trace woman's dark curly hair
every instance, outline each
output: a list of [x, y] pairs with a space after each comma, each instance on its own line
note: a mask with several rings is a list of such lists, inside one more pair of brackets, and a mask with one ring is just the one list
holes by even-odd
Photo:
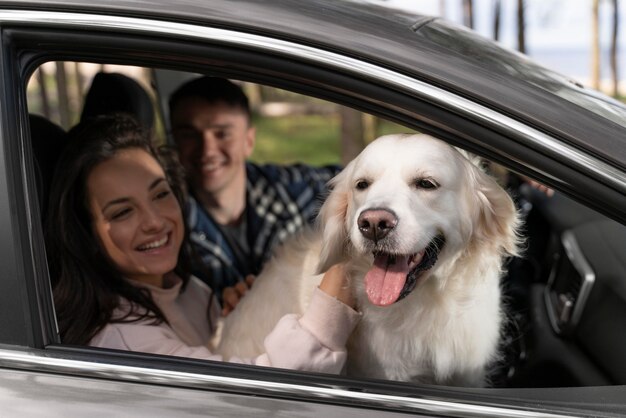
[[[46, 244], [55, 305], [60, 333], [63, 343], [86, 345], [108, 322], [131, 322], [149, 318], [156, 324], [167, 320], [153, 301], [148, 292], [130, 284], [104, 254], [93, 232], [92, 217], [89, 208], [86, 183], [91, 170], [99, 164], [115, 156], [119, 151], [132, 148], [142, 149], [155, 158], [163, 168], [168, 182], [182, 209], [185, 203], [185, 194], [183, 174], [174, 153], [164, 148], [155, 149], [148, 134], [133, 117], [121, 114], [97, 117], [80, 123], [69, 131], [65, 149], [57, 164], [51, 190], [46, 227]], [[190, 277], [190, 252], [187, 227], [183, 217], [185, 233], [175, 272], [182, 278], [184, 289]], [[113, 318], [113, 313], [122, 297], [131, 303], [132, 308], [123, 318]]]

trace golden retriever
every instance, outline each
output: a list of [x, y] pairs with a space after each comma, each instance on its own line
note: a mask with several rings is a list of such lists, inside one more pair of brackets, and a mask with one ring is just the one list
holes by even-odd
[[280, 248], [238, 306], [226, 319], [217, 351], [226, 356], [253, 356], [264, 351], [263, 340], [284, 313], [302, 313], [324, 270], [336, 263], [347, 262], [358, 308], [364, 315], [349, 341], [346, 374], [353, 376], [463, 386], [484, 386], [487, 365], [497, 359], [499, 338], [504, 316], [501, 301], [500, 281], [505, 256], [517, 254], [520, 240], [517, 231], [519, 220], [514, 204], [508, 194], [468, 156], [444, 142], [425, 135], [389, 135], [377, 139], [369, 145], [331, 181], [331, 192], [321, 209], [315, 229], [304, 232]]

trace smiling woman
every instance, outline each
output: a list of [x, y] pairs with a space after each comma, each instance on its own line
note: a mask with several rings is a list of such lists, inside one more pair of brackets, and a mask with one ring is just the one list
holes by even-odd
[[[163, 159], [151, 144], [150, 138], [132, 117], [114, 114], [82, 122], [70, 131], [66, 152], [61, 158], [57, 175], [53, 182], [48, 235], [55, 300], [61, 336], [65, 343], [196, 358], [221, 360], [210, 351], [210, 343], [219, 314], [219, 308], [210, 288], [189, 273], [189, 246], [185, 239], [185, 223], [181, 208], [184, 203], [181, 183], [177, 180], [175, 162]], [[330, 268], [316, 294], [309, 310], [301, 316], [285, 315], [266, 341], [266, 353], [251, 359], [236, 358], [232, 361], [278, 367], [339, 373], [345, 361], [345, 342], [360, 316], [347, 305], [353, 303], [350, 293], [345, 291], [343, 269]]]
[[[52, 281], [61, 336], [65, 342], [73, 344], [87, 344], [113, 317], [113, 311], [119, 296], [146, 309], [139, 317], [164, 321], [164, 315], [149, 297], [124, 278], [162, 276], [175, 268], [184, 285], [188, 280], [188, 250], [181, 246], [184, 230], [180, 206], [185, 200], [174, 164], [165, 159], [160, 164], [156, 159], [159, 154], [150, 144], [150, 139], [134, 120], [128, 117], [100, 117], [78, 125], [69, 132], [65, 151], [60, 160], [52, 185], [49, 215], [46, 231]], [[156, 266], [149, 265], [145, 254], [137, 248], [161, 239], [166, 230], [170, 239], [169, 257], [163, 257]], [[162, 200], [164, 192], [172, 193]], [[167, 208], [167, 217], [162, 215]]]

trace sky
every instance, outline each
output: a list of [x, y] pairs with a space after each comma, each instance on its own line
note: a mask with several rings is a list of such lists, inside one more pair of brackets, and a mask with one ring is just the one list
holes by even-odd
[[[526, 8], [526, 35], [527, 53], [535, 60], [551, 68], [585, 82], [590, 73], [591, 35], [591, 22], [592, 0], [525, 0]], [[502, 0], [501, 43], [506, 46], [515, 49], [517, 44], [516, 23], [517, 0]], [[611, 39], [612, 1], [601, 0], [600, 5], [602, 61], [602, 77], [609, 77], [608, 54]], [[381, 2], [388, 6], [394, 7], [429, 15], [441, 16], [442, 9], [440, 0], [387, 0]], [[493, 0], [474, 0], [475, 30], [486, 37], [492, 38]], [[626, 29], [626, 0], [620, 0], [619, 4], [621, 24], [618, 41], [621, 53], [619, 65], [620, 79], [626, 82]], [[444, 18], [457, 23], [462, 23], [462, 0], [444, 0]]]

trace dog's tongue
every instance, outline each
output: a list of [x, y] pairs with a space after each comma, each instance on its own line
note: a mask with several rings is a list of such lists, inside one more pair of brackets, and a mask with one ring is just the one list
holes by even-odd
[[386, 306], [392, 304], [398, 299], [403, 288], [409, 271], [409, 256], [399, 256], [379, 255], [375, 257], [374, 264], [365, 277], [365, 287], [367, 295], [371, 303], [378, 306]]

